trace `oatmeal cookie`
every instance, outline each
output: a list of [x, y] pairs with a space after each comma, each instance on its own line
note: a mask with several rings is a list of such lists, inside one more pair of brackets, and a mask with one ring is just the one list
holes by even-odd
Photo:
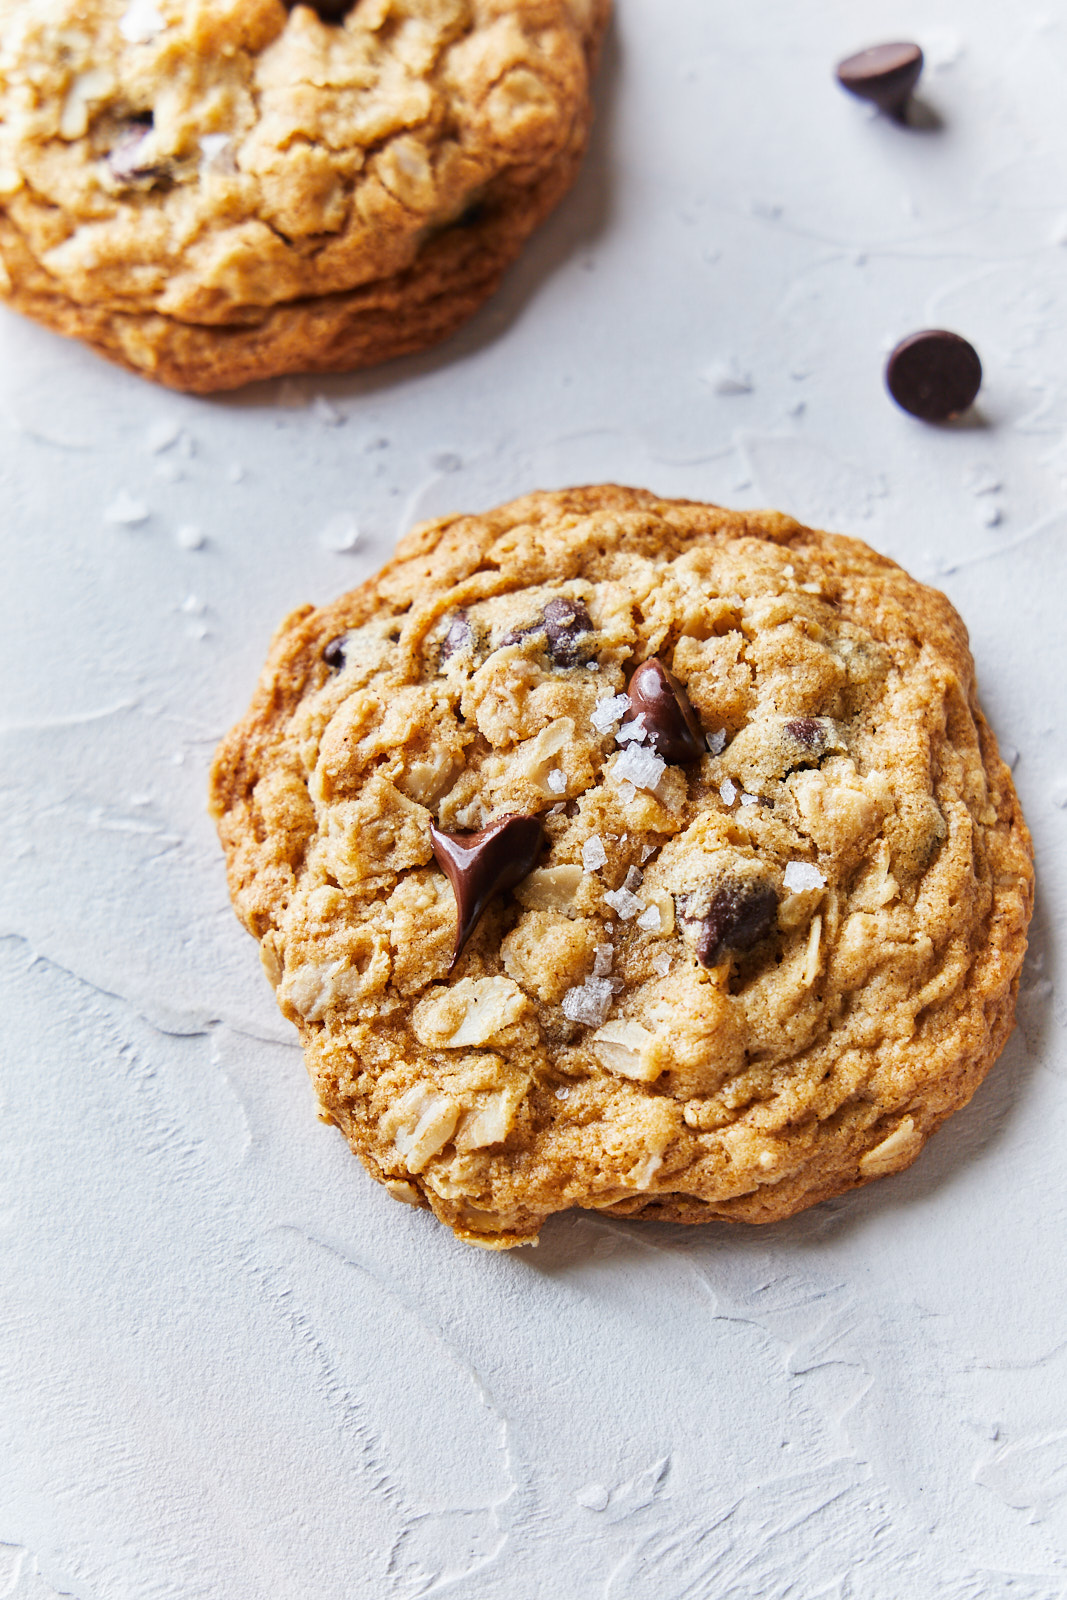
[[270, 0], [0, 0], [0, 291], [15, 307], [62, 333], [80, 337], [110, 359], [176, 388], [206, 393], [286, 372], [351, 370], [424, 347], [450, 334], [490, 295], [527, 237], [572, 184], [589, 133], [591, 72], [611, 0], [320, 0], [318, 7]]
[[297, 610], [281, 627], [250, 710], [218, 750], [211, 791], [237, 914], [255, 937], [282, 1010], [299, 1029], [323, 1110], [395, 1198], [429, 1208], [468, 1242], [500, 1248], [534, 1241], [546, 1215], [573, 1206], [653, 1219], [770, 1221], [909, 1164], [940, 1122], [969, 1099], [1009, 1035], [1032, 902], [1031, 846], [1008, 771], [978, 705], [965, 627], [949, 601], [858, 541], [811, 530], [777, 513], [739, 513], [610, 486], [531, 495], [485, 515], [447, 517], [415, 528], [380, 575], [326, 608]]

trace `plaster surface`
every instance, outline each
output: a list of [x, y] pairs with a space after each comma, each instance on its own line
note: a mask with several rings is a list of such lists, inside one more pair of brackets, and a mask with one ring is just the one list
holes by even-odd
[[[211, 402], [160, 392], [10, 315], [0, 317], [0, 682], [0, 1007], [0, 1597], [6, 1600], [407, 1600], [441, 1593], [462, 1600], [1053, 1600], [1067, 1594], [1067, 1347], [1063, 1263], [1067, 1184], [1067, 747], [1064, 742], [1067, 566], [1067, 5], [961, 0], [751, 0], [618, 0], [592, 153], [576, 189], [477, 319], [442, 349], [346, 380], [288, 380]], [[909, 1172], [765, 1230], [634, 1225], [577, 1213], [547, 1225], [540, 1249], [495, 1257], [469, 1249], [377, 1188], [315, 1113], [299, 1052], [229, 907], [204, 792], [212, 745], [246, 703], [273, 627], [298, 602], [323, 601], [372, 572], [415, 518], [490, 505], [529, 489], [611, 479], [737, 506], [771, 505], [865, 539], [947, 591], [970, 625], [985, 707], [1011, 760], [1038, 851], [1039, 895], [1016, 1032], [994, 1074]], [[959, 425], [931, 429], [896, 411], [880, 385], [885, 351], [906, 332], [953, 327], [979, 348], [987, 376], [976, 412]], [[919, 129], [870, 116], [831, 81], [836, 58], [880, 39], [913, 36], [927, 49]]]

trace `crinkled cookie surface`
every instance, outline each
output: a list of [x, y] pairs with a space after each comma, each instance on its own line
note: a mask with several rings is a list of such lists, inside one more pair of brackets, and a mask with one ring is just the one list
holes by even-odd
[[588, 133], [590, 75], [610, 0], [358, 0], [334, 23], [308, 6], [255, 0], [0, 0], [0, 290], [18, 308], [122, 363], [176, 387], [207, 391], [293, 370], [344, 370], [422, 347], [454, 330], [495, 287], [506, 265], [573, 180]]
[[[909, 1163], [945, 1117], [968, 1100], [1009, 1035], [1032, 900], [1031, 847], [1011, 781], [978, 706], [965, 627], [947, 600], [859, 542], [810, 530], [774, 513], [741, 514], [610, 486], [529, 496], [483, 516], [455, 516], [416, 528], [378, 577], [327, 608], [298, 610], [280, 629], [250, 711], [219, 748], [212, 793], [237, 913], [255, 937], [282, 1010], [299, 1028], [322, 1107], [395, 1198], [430, 1208], [465, 1240], [498, 1248], [533, 1241], [545, 1216], [573, 1205], [673, 1221], [772, 1220]], [[516, 816], [540, 818], [544, 842], [518, 884], [491, 897], [453, 969], [457, 897], [434, 843]], [[663, 683], [672, 674], [707, 746], [671, 745], [642, 685]]]

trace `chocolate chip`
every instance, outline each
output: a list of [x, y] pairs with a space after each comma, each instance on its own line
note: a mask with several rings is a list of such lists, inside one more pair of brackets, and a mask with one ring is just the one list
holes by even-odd
[[729, 882], [717, 889], [712, 897], [707, 911], [701, 919], [701, 927], [696, 946], [697, 958], [706, 969], [717, 966], [731, 953], [741, 954], [750, 950], [770, 932], [776, 915], [778, 900], [776, 892], [769, 884]]
[[322, 21], [335, 24], [341, 22], [357, 0], [285, 0], [287, 7], [291, 10], [298, 4], [305, 4], [317, 13]]
[[343, 635], [329, 641], [323, 649], [322, 658], [331, 670], [342, 670], [345, 665], [345, 636]]
[[441, 657], [444, 661], [472, 644], [474, 635], [466, 614], [459, 611], [452, 621], [441, 645]]
[[454, 967], [491, 898], [514, 887], [530, 873], [536, 863], [543, 837], [543, 825], [540, 816], [507, 815], [479, 831], [447, 833], [430, 824], [433, 855], [453, 886], [457, 908], [457, 930], [450, 970]]
[[150, 184], [170, 176], [165, 166], [144, 161], [144, 146], [153, 127], [153, 115], [149, 112], [131, 118], [106, 156], [107, 164], [113, 177], [120, 183], [139, 184]]
[[556, 664], [569, 667], [575, 665], [580, 657], [580, 637], [592, 631], [593, 626], [585, 605], [579, 600], [557, 597], [547, 602], [543, 611], [544, 627], [549, 653]]
[[850, 93], [877, 106], [888, 114], [902, 120], [904, 110], [921, 73], [923, 65], [923, 52], [917, 44], [910, 42], [893, 42], [870, 47], [839, 62], [836, 69], [837, 81]]
[[703, 730], [683, 687], [657, 658], [651, 658], [634, 671], [627, 691], [631, 705], [623, 720], [623, 726], [635, 722], [640, 714], [648, 736], [647, 745], [666, 762], [683, 764], [699, 760], [706, 752]]
[[804, 717], [784, 723], [784, 732], [793, 740], [808, 750], [814, 752], [822, 751], [826, 747], [827, 735], [825, 725], [814, 718]]
[[934, 329], [912, 334], [898, 344], [888, 359], [885, 376], [889, 393], [903, 409], [921, 420], [937, 422], [950, 420], [968, 409], [978, 394], [982, 378], [981, 361], [970, 343], [952, 332]]

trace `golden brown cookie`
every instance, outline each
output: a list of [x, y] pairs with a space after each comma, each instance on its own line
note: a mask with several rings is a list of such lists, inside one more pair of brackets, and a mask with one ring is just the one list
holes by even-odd
[[256, 938], [282, 1010], [299, 1028], [323, 1109], [394, 1197], [430, 1208], [465, 1240], [498, 1248], [534, 1241], [545, 1216], [571, 1206], [677, 1221], [773, 1220], [910, 1163], [938, 1124], [969, 1099], [1009, 1035], [1032, 902], [1031, 847], [1012, 784], [977, 702], [965, 627], [947, 599], [857, 541], [811, 530], [777, 513], [742, 514], [610, 486], [531, 495], [483, 516], [452, 516], [416, 528], [380, 575], [326, 608], [297, 610], [279, 631], [249, 713], [218, 749], [211, 790], [237, 914]]
[[591, 73], [611, 0], [369, 0], [288, 8], [278, 0], [57, 0], [44, 7], [0, 0], [0, 291], [15, 307], [62, 333], [80, 337], [110, 359], [176, 388], [206, 393], [287, 372], [351, 370], [422, 348], [450, 334], [491, 294], [525, 240], [571, 185], [589, 134]]

